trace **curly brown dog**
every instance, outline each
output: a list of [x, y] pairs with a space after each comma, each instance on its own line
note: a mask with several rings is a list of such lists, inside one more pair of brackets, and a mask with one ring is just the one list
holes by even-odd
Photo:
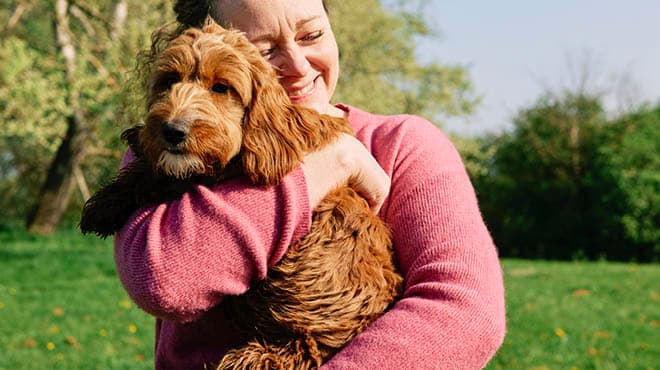
[[[346, 120], [319, 114], [314, 110], [292, 105], [271, 67], [243, 34], [221, 28], [210, 20], [202, 29], [189, 29], [171, 42], [158, 58], [147, 101], [149, 109], [145, 124], [125, 131], [123, 135], [138, 158], [85, 204], [80, 225], [84, 234], [92, 232], [105, 237], [118, 231], [137, 208], [177, 198], [197, 184], [214, 185], [231, 176], [245, 175], [256, 185], [273, 185], [300, 164], [304, 155], [328, 144], [340, 134], [352, 132]], [[371, 211], [366, 201], [347, 184], [330, 193], [314, 211], [311, 233], [290, 247], [283, 260], [270, 270], [266, 279], [257, 283], [244, 295], [226, 298], [222, 303], [244, 338], [244, 346], [232, 350], [219, 360], [219, 369], [316, 369], [389, 308], [399, 292], [402, 280], [395, 270], [388, 229]]]

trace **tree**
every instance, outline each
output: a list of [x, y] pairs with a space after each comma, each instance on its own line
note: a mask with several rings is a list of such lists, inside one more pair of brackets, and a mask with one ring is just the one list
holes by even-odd
[[4, 171], [0, 188], [15, 188], [23, 203], [30, 199], [37, 199], [27, 221], [30, 230], [45, 233], [50, 232], [59, 222], [68, 205], [76, 184], [86, 193], [87, 183], [82, 175], [84, 166], [91, 170], [92, 179], [100, 171], [89, 163], [98, 160], [97, 155], [119, 157], [121, 150], [108, 151], [106, 143], [117, 142], [116, 127], [124, 76], [133, 63], [135, 53], [146, 45], [152, 28], [163, 22], [168, 10], [164, 0], [144, 2], [123, 0], [85, 1], [54, 0], [41, 2], [4, 1], [0, 19], [7, 22], [0, 43], [0, 56], [9, 61], [15, 58], [13, 53], [18, 51], [21, 58], [0, 67], [0, 77], [3, 83], [0, 87], [0, 117], [15, 124], [13, 129], [0, 133], [2, 143], [15, 143], [3, 148], [0, 159]]
[[70, 26], [69, 9], [70, 5], [67, 0], [55, 0], [54, 7], [55, 12], [54, 23], [57, 45], [64, 62], [64, 72], [67, 89], [67, 104], [70, 110], [65, 118], [67, 130], [63, 139], [49, 168], [46, 179], [41, 189], [36, 206], [28, 216], [27, 224], [29, 230], [41, 233], [50, 233], [57, 225], [67, 207], [75, 184], [74, 173], [78, 170], [83, 157], [83, 149], [88, 139], [90, 127], [86, 123], [80, 100], [80, 92], [77, 79], [78, 63], [76, 59], [77, 49], [74, 44], [72, 31]]
[[637, 110], [627, 114], [613, 122], [607, 144], [600, 149], [603, 177], [608, 176], [613, 184], [611, 188], [616, 190], [616, 194], [611, 194], [609, 198], [618, 200], [618, 212], [611, 214], [622, 229], [623, 239], [628, 248], [621, 252], [644, 261], [656, 261], [660, 259], [660, 120], [660, 106], [652, 107], [643, 106]]
[[[614, 120], [608, 118], [601, 102], [602, 97], [567, 92], [560, 96], [546, 95], [529, 108], [522, 109], [514, 119], [514, 130], [494, 138], [485, 138], [460, 146], [479, 196], [484, 216], [503, 257], [568, 259], [579, 258], [621, 260], [654, 261], [660, 259], [660, 225], [658, 200], [660, 157], [660, 108], [643, 107]], [[479, 149], [489, 151], [493, 157], [473, 155]]]
[[606, 121], [605, 113], [598, 98], [569, 94], [562, 97], [544, 96], [531, 108], [521, 110], [514, 120], [515, 130], [497, 139], [493, 163], [495, 176], [492, 180], [491, 198], [484, 205], [484, 209], [492, 215], [489, 221], [499, 245], [504, 246], [513, 254], [520, 257], [551, 257], [569, 259], [584, 252], [590, 257], [597, 257], [598, 250], [593, 250], [591, 246], [597, 245], [603, 240], [601, 232], [604, 225], [598, 221], [598, 199], [587, 184], [591, 173], [591, 165], [594, 161], [599, 138]]

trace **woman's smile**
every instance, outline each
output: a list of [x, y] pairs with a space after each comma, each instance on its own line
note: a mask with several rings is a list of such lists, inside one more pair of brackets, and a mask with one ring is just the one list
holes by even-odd
[[316, 86], [316, 82], [319, 76], [318, 76], [304, 86], [300, 84], [284, 87], [288, 95], [292, 102], [296, 103], [301, 101], [309, 97], [314, 94]]

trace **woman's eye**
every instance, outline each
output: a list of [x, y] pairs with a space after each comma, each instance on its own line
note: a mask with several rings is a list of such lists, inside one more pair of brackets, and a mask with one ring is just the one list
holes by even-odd
[[264, 57], [268, 57], [272, 55], [274, 53], [275, 49], [276, 48], [268, 48], [270, 49], [265, 49], [260, 51], [260, 54]]
[[230, 88], [226, 85], [221, 83], [215, 83], [211, 88], [211, 89], [213, 92], [222, 94], [226, 93], [229, 89]]
[[318, 30], [320, 31], [313, 32], [309, 34], [306, 35], [299, 40], [307, 42], [309, 41], [313, 41], [319, 38], [324, 34], [322, 30]]

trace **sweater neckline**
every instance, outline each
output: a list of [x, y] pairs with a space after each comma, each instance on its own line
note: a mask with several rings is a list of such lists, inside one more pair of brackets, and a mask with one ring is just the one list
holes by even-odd
[[346, 118], [353, 130], [357, 132], [366, 122], [366, 117], [364, 117], [366, 112], [364, 112], [359, 109], [349, 105], [342, 103], [338, 103], [334, 106], [346, 112]]

